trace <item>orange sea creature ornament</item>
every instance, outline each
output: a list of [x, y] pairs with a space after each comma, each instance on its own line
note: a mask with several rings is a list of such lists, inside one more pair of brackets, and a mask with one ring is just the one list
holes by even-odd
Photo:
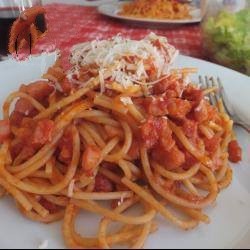
[[13, 24], [11, 28], [10, 34], [9, 45], [9, 51], [12, 55], [14, 53], [18, 54], [18, 51], [28, 46], [31, 54], [31, 50], [39, 39], [45, 35], [47, 31], [47, 27], [45, 19], [46, 10], [42, 7], [40, 6], [36, 6], [28, 9], [22, 12], [15, 22]]

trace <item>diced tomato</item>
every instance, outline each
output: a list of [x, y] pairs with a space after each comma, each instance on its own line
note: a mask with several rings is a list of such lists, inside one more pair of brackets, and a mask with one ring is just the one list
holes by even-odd
[[59, 143], [58, 147], [60, 151], [59, 156], [59, 160], [64, 163], [69, 164], [70, 160], [71, 160], [73, 151], [72, 138], [71, 132], [68, 130], [67, 129], [64, 133], [64, 134]]
[[93, 145], [88, 145], [85, 150], [82, 157], [82, 168], [88, 177], [89, 176], [93, 176], [95, 170], [98, 165], [99, 161], [101, 157], [101, 151], [97, 146]]
[[183, 92], [182, 97], [183, 98], [189, 101], [192, 101], [194, 105], [195, 106], [199, 105], [199, 104], [203, 98], [204, 97], [203, 92], [202, 90], [194, 87], [195, 86], [189, 85], [188, 85]]
[[107, 178], [101, 174], [97, 174], [95, 180], [95, 191], [98, 192], [110, 192], [114, 191], [114, 186], [112, 182]]
[[153, 88], [153, 93], [158, 95], [161, 94], [165, 93], [168, 88], [172, 83], [169, 79], [170, 78], [165, 78], [167, 79], [164, 79], [161, 81], [155, 84]]
[[185, 119], [184, 121], [183, 119], [183, 123], [182, 128], [185, 134], [188, 138], [196, 138], [198, 134], [197, 135], [198, 131], [198, 126], [197, 122], [189, 119]]
[[59, 83], [63, 91], [63, 93], [68, 94], [69, 94], [72, 88], [72, 85], [70, 81], [66, 78], [61, 82]]
[[185, 118], [187, 114], [191, 111], [191, 105], [189, 101], [184, 100], [176, 98], [171, 98], [173, 99], [169, 99], [167, 107], [168, 109], [169, 115], [174, 117], [177, 118]]
[[10, 146], [10, 151], [12, 159], [16, 158], [23, 148], [24, 146], [23, 142], [19, 139], [19, 140], [12, 141], [12, 142]]
[[167, 103], [162, 97], [153, 97], [155, 98], [147, 97], [149, 98], [145, 98], [143, 105], [146, 111], [149, 115], [158, 116], [163, 116], [168, 114]]
[[154, 160], [163, 165], [166, 169], [171, 170], [177, 169], [179, 167], [185, 162], [185, 155], [179, 150], [177, 146], [175, 146], [169, 151], [167, 151], [161, 147], [155, 147], [152, 152], [152, 156]]
[[15, 109], [14, 109], [15, 111], [20, 113], [22, 114], [29, 115], [34, 109], [33, 105], [27, 100], [23, 98], [22, 98], [18, 100], [15, 105]]
[[145, 145], [146, 148], [149, 149], [156, 145], [159, 139], [159, 133], [161, 126], [161, 120], [158, 118], [154, 118], [150, 117], [141, 127], [141, 138], [143, 145]]
[[147, 150], [152, 148], [158, 144], [165, 150], [168, 151], [175, 145], [175, 142], [172, 137], [172, 132], [170, 128], [169, 127], [167, 119], [163, 118], [150, 118], [142, 125], [141, 130], [141, 137], [142, 143], [146, 146]]
[[228, 146], [229, 160], [232, 162], [236, 163], [242, 160], [242, 150], [237, 141], [238, 140], [232, 140], [229, 144]]
[[[12, 141], [10, 149], [12, 157], [14, 158], [23, 150], [22, 154], [30, 156], [30, 154], [33, 154], [32, 138], [34, 129], [36, 125], [36, 122], [32, 119], [24, 116], [17, 112], [13, 112], [13, 116], [11, 116], [11, 121], [12, 125], [16, 126], [15, 135], [15, 140]], [[27, 151], [31, 151], [32, 148], [32, 153], [27, 153]]]
[[55, 204], [48, 201], [42, 197], [39, 201], [40, 204], [52, 214], [53, 214], [59, 211], [60, 209], [60, 207]]
[[27, 128], [31, 130], [34, 130], [37, 124], [37, 122], [33, 119], [29, 117], [24, 117], [21, 123], [21, 127], [23, 128]]
[[43, 120], [39, 121], [36, 127], [33, 135], [32, 142], [35, 145], [43, 145], [52, 140], [53, 133], [54, 131], [55, 125], [53, 121], [48, 119]]
[[200, 123], [204, 122], [204, 121], [208, 120], [208, 113], [207, 106], [205, 102], [201, 101], [199, 105], [194, 109], [194, 119]]
[[219, 135], [215, 135], [210, 139], [209, 139], [205, 137], [204, 137], [203, 141], [204, 141], [206, 151], [207, 151], [212, 154], [215, 153], [220, 145], [221, 141], [221, 137]]
[[153, 93], [157, 95], [164, 94], [168, 92], [169, 93], [168, 91], [172, 91], [171, 92], [171, 97], [180, 97], [181, 94], [183, 89], [183, 84], [182, 82], [175, 79], [171, 79], [169, 76], [168, 78], [164, 79], [161, 81], [155, 84], [153, 88]]
[[19, 140], [23, 142], [23, 144], [27, 145], [31, 145], [32, 139], [31, 141], [32, 137], [33, 131], [27, 127], [22, 127], [18, 128], [15, 132], [16, 139], [18, 138]]
[[177, 91], [171, 90], [167, 90], [164, 95], [164, 96], [166, 99], [177, 98], [178, 96], [179, 95], [175, 92]]
[[[51, 87], [47, 82], [43, 81], [38, 81], [27, 85], [23, 85], [20, 87], [20, 91], [30, 95], [38, 101], [40, 102], [44, 102], [47, 97], [52, 93], [54, 89], [52, 85]], [[18, 112], [27, 116], [30, 116], [35, 110], [35, 109], [31, 103], [27, 100], [23, 98], [21, 98], [16, 102], [14, 111]]]
[[24, 117], [21, 123], [21, 125], [19, 129], [18, 130], [17, 137], [18, 137], [24, 141], [22, 142], [26, 145], [31, 145], [32, 143], [32, 137], [37, 124], [37, 122], [31, 118], [25, 117]]
[[0, 120], [0, 143], [3, 143], [4, 141], [4, 140], [8, 139], [11, 133], [10, 127], [10, 123], [9, 120]]
[[13, 111], [11, 115], [10, 116], [10, 122], [11, 126], [13, 126], [20, 127], [23, 119], [24, 118], [24, 114], [21, 113], [16, 111]]
[[63, 81], [63, 80], [65, 77], [65, 72], [61, 70], [58, 70], [59, 67], [61, 69], [62, 68], [61, 64], [58, 64], [58, 61], [55, 63], [59, 65], [55, 65], [51, 67], [50, 66], [47, 72], [50, 75], [54, 76], [59, 82]]
[[175, 142], [172, 136], [172, 130], [170, 128], [166, 119], [162, 119], [162, 121], [161, 130], [159, 131], [160, 135], [160, 144], [166, 151], [170, 151], [175, 144]]
[[171, 91], [175, 92], [175, 96], [176, 98], [180, 98], [182, 94], [184, 89], [184, 85], [181, 79], [175, 80], [177, 79], [173, 80], [172, 79], [172, 83], [168, 88], [166, 92], [171, 90]]
[[67, 147], [67, 145], [63, 145], [63, 146], [60, 152], [59, 159], [61, 161], [67, 164], [69, 164], [70, 161], [72, 156], [72, 147], [70, 146], [72, 146], [70, 143]]
[[184, 150], [185, 158], [185, 162], [182, 167], [186, 170], [190, 169], [191, 167], [197, 163], [198, 163], [198, 160], [192, 155], [188, 152], [189, 151]]
[[21, 91], [30, 95], [34, 98], [39, 101], [42, 101], [47, 97], [54, 91], [54, 87], [48, 84], [48, 82], [42, 81], [38, 81], [33, 83], [32, 83], [28, 85], [22, 85], [20, 89], [20, 91]]
[[139, 158], [140, 154], [139, 147], [139, 143], [138, 141], [134, 139], [130, 148], [128, 152], [128, 156], [131, 157], [132, 160], [135, 160]]
[[169, 115], [174, 117], [175, 118], [179, 118], [183, 119], [191, 110], [191, 105], [189, 101], [184, 100], [177, 98], [170, 98], [170, 99], [165, 96], [163, 99], [163, 97], [147, 98], [145, 99], [143, 105], [146, 111], [149, 115], [158, 116], [163, 116], [169, 114]]
[[32, 157], [35, 153], [36, 152], [34, 148], [30, 146], [25, 146], [25, 144], [23, 144], [23, 146], [20, 152], [19, 160], [22, 162], [23, 162], [28, 159]]

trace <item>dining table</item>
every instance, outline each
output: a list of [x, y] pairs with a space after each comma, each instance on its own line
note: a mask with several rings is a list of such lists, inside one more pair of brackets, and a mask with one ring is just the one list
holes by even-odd
[[170, 25], [166, 24], [157, 26], [151, 26], [148, 24], [138, 24], [110, 18], [99, 13], [97, 7], [84, 6], [72, 4], [54, 3], [50, 4], [45, 4], [44, 7], [46, 10], [46, 18], [48, 30], [47, 34], [39, 41], [33, 49], [32, 54], [36, 54], [46, 52], [50, 52], [59, 49], [61, 54], [62, 59], [66, 64], [72, 46], [76, 44], [97, 39], [98, 40], [110, 38], [118, 34], [131, 39], [141, 39], [151, 32], [167, 37], [168, 41], [178, 49], [181, 54], [203, 59], [202, 41], [201, 26], [199, 23], [182, 25]]

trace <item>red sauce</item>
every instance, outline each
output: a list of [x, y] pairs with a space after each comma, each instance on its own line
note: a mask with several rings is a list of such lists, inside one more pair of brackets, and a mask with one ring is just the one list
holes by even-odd
[[133, 160], [135, 160], [139, 158], [140, 156], [139, 146], [140, 146], [138, 141], [134, 138], [131, 146], [128, 152], [128, 156]]
[[39, 121], [36, 127], [33, 135], [32, 142], [35, 145], [44, 145], [52, 140], [53, 133], [55, 128], [55, 125], [53, 121], [48, 119], [44, 119], [46, 120]]
[[183, 98], [187, 100], [192, 102], [194, 106], [200, 105], [199, 104], [203, 98], [204, 97], [203, 92], [201, 89], [198, 89], [191, 85], [188, 85], [183, 92], [182, 97]]
[[144, 145], [147, 149], [149, 149], [155, 146], [157, 143], [159, 139], [159, 132], [161, 129], [161, 118], [157, 118], [151, 117], [141, 126], [141, 140]]
[[237, 141], [236, 140], [232, 140], [229, 144], [228, 149], [229, 156], [229, 160], [234, 163], [236, 163], [242, 160], [242, 150]]
[[9, 135], [10, 137], [11, 132], [10, 128], [10, 124], [9, 120], [0, 120], [0, 143], [3, 143], [4, 141], [4, 140], [8, 139]]
[[60, 207], [55, 204], [50, 202], [47, 200], [43, 198], [41, 198], [39, 202], [41, 205], [51, 213], [53, 214], [58, 212], [60, 211]]
[[171, 170], [177, 169], [179, 167], [185, 162], [185, 156], [182, 151], [179, 150], [177, 146], [171, 147], [173, 148], [169, 151], [166, 151], [166, 150], [159, 146], [160, 147], [155, 147], [152, 152], [152, 158], [165, 167], [166, 169]]
[[208, 152], [212, 154], [216, 152], [217, 149], [220, 145], [221, 141], [221, 137], [220, 137], [217, 135], [214, 136], [210, 139], [204, 138], [203, 140], [205, 144], [205, 147]]
[[101, 174], [97, 174], [95, 180], [95, 192], [110, 192], [114, 191], [114, 186], [112, 182], [107, 178]]
[[72, 138], [71, 132], [68, 130], [66, 130], [63, 136], [59, 142], [58, 149], [59, 147], [59, 160], [64, 163], [69, 164], [71, 160], [73, 151]]

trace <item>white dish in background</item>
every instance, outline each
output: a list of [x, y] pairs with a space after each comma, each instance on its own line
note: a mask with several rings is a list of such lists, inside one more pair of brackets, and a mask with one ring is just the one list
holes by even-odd
[[207, 1], [205, 0], [201, 0], [201, 6], [203, 7], [197, 6], [193, 6], [193, 7], [190, 14], [191, 14], [192, 18], [190, 19], [182, 19], [178, 20], [168, 19], [161, 19], [143, 18], [124, 16], [122, 16], [118, 14], [122, 8], [122, 5], [127, 2], [116, 2], [103, 4], [98, 7], [98, 11], [102, 14], [107, 16], [125, 21], [129, 21], [142, 23], [163, 24], [180, 24], [197, 23], [201, 22], [206, 12], [207, 5]]
[[[166, 221], [159, 217], [159, 230], [150, 236], [144, 248], [186, 248], [191, 249], [204, 248], [231, 248], [235, 247], [246, 248], [250, 246], [250, 171], [250, 135], [238, 128], [236, 130], [240, 144], [243, 149], [243, 162], [234, 166], [234, 176], [232, 185], [227, 189], [221, 192], [215, 206], [206, 210], [211, 219], [211, 224], [207, 225], [200, 224], [199, 228], [186, 232], [178, 229]], [[7, 197], [0, 200], [0, 248], [20, 248], [24, 249], [37, 248], [44, 240], [48, 240], [49, 244], [48, 248], [65, 248], [61, 232], [61, 222], [56, 223], [49, 225], [40, 224], [29, 220], [23, 217], [16, 208], [13, 200]], [[250, 78], [241, 74], [223, 67], [200, 60], [184, 56], [180, 56], [177, 61], [176, 65], [180, 67], [197, 67], [199, 70], [198, 74], [202, 75], [220, 76], [227, 93], [233, 104], [243, 111], [246, 116], [250, 117], [250, 100], [249, 96], [250, 90]], [[40, 78], [42, 73], [55, 61], [55, 54], [47, 56], [36, 57], [24, 62], [16, 62], [12, 60], [0, 62], [0, 106], [2, 107], [3, 101], [9, 93], [17, 89], [21, 83], [25, 83]], [[95, 226], [98, 221], [99, 217], [89, 213], [82, 213], [77, 222], [78, 231], [88, 235], [95, 232]], [[197, 81], [198, 75], [193, 76]]]

